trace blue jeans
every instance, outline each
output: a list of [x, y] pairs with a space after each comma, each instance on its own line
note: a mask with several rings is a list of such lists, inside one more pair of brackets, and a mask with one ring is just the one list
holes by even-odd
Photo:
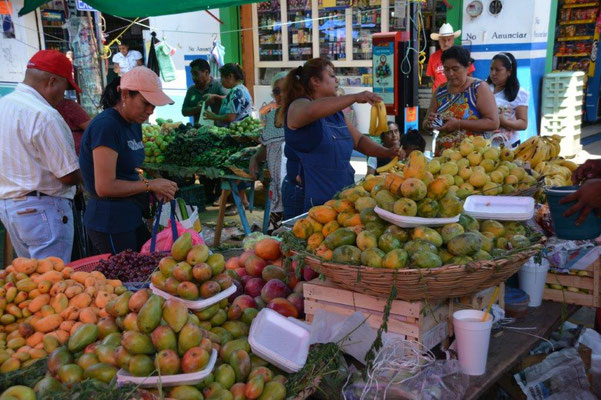
[[63, 198], [47, 196], [28, 196], [21, 198], [0, 200], [0, 219], [8, 232], [13, 246], [18, 256], [21, 257], [42, 259], [51, 256], [59, 257], [66, 263], [70, 262], [74, 235], [73, 213], [70, 200]]
[[281, 192], [284, 210], [284, 221], [295, 217], [303, 213], [305, 193], [304, 192], [304, 187], [292, 181], [286, 176], [282, 184], [282, 192]]

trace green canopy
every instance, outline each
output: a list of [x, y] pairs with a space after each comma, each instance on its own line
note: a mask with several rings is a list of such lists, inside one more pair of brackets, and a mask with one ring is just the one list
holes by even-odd
[[[183, 13], [188, 12], [221, 8], [240, 5], [240, 4], [257, 2], [261, 0], [177, 0], [168, 2], [159, 0], [126, 0], [122, 1], [114, 0], [86, 0], [85, 3], [103, 13], [123, 17], [144, 17]], [[23, 16], [48, 2], [48, 0], [25, 0], [24, 6], [19, 12], [19, 16]]]

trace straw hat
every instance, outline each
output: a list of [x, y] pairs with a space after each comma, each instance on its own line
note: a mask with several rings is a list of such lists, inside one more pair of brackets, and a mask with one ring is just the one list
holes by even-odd
[[433, 41], [434, 40], [438, 41], [440, 37], [451, 36], [455, 38], [459, 37], [461, 34], [461, 30], [453, 31], [453, 27], [448, 23], [444, 23], [440, 28], [439, 33], [431, 33], [430, 37]]

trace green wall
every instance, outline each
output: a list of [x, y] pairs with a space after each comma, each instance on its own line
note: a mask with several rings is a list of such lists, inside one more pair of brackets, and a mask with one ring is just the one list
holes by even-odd
[[558, 0], [551, 0], [551, 11], [549, 19], [549, 23], [547, 43], [547, 55], [545, 65], [545, 73], [550, 73], [552, 70], [553, 54], [554, 50], [555, 38], [555, 33], [557, 17]]
[[[454, 30], [462, 29], [462, 20], [463, 4], [463, 0], [449, 0], [449, 3], [454, 7], [451, 9], [447, 9], [447, 22], [451, 24]], [[461, 36], [455, 40], [455, 44], [461, 45]]]
[[225, 63], [235, 63], [242, 64], [241, 37], [241, 32], [237, 32], [241, 29], [240, 20], [240, 7], [219, 8], [219, 17], [224, 23], [220, 25], [221, 39], [221, 43], [225, 48]]

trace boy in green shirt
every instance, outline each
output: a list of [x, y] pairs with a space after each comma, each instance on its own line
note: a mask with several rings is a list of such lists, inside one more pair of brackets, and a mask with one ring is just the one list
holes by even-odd
[[[210, 76], [210, 67], [208, 62], [203, 59], [196, 59], [190, 63], [191, 72], [194, 83], [187, 91], [182, 108], [182, 116], [193, 117], [195, 125], [198, 122], [202, 106], [203, 99], [206, 94], [216, 94], [222, 96], [226, 95], [227, 91], [218, 80], [214, 79]], [[219, 104], [210, 106], [212, 112], [219, 113]]]

